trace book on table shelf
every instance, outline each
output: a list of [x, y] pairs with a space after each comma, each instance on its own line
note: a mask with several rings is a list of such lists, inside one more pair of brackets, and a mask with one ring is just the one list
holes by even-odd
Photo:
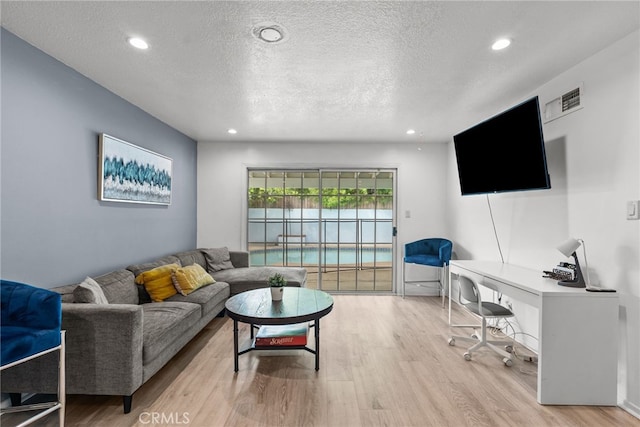
[[299, 323], [301, 324], [283, 325], [266, 325], [260, 326], [255, 338], [255, 347], [275, 347], [298, 346], [305, 346], [307, 343], [307, 337], [309, 329], [308, 323]]

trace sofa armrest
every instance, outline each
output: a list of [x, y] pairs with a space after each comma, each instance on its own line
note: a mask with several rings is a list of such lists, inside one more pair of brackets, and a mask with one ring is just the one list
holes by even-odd
[[130, 395], [143, 384], [143, 311], [141, 306], [130, 304], [63, 304], [62, 329], [66, 330], [66, 359], [67, 389], [69, 393], [82, 394]]
[[249, 267], [249, 251], [230, 251], [230, 258], [232, 265], [233, 263], [234, 268], [238, 268]]
[[[70, 394], [115, 395], [130, 395], [142, 385], [143, 371], [142, 361], [143, 341], [143, 314], [141, 306], [125, 304], [88, 304], [62, 303], [62, 329], [66, 331], [66, 392]], [[57, 353], [53, 353], [6, 370], [2, 374], [2, 392], [32, 392], [55, 393], [57, 389]]]

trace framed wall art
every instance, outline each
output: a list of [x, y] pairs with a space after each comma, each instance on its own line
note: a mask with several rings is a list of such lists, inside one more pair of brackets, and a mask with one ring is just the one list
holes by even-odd
[[171, 205], [172, 179], [172, 159], [154, 152], [103, 133], [99, 138], [98, 193], [98, 199], [102, 201], [122, 202], [167, 205]]

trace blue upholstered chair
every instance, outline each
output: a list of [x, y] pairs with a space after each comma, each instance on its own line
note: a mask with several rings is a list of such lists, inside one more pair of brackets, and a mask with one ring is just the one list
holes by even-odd
[[[448, 266], [451, 258], [453, 245], [451, 241], [443, 238], [427, 238], [408, 243], [404, 245], [403, 266], [403, 290], [402, 295], [405, 296], [405, 284], [437, 282], [439, 286], [439, 291], [442, 295], [442, 304], [444, 308], [445, 283], [448, 278]], [[415, 264], [430, 267], [435, 267], [440, 269], [440, 275], [438, 280], [407, 280], [406, 275], [406, 264]]]
[[26, 405], [20, 405], [19, 393], [16, 400], [12, 394], [13, 407], [2, 409], [1, 414], [28, 411], [40, 411], [19, 425], [27, 425], [58, 409], [60, 423], [63, 427], [65, 408], [64, 333], [61, 329], [61, 295], [55, 292], [12, 281], [0, 280], [0, 350], [1, 356], [0, 371], [4, 370], [52, 352], [59, 351], [58, 382], [58, 401], [44, 404]]

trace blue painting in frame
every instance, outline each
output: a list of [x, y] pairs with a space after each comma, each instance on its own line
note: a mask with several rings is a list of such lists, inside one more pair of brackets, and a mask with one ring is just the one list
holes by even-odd
[[167, 205], [171, 205], [172, 173], [172, 159], [162, 155], [103, 133], [99, 138], [98, 196], [98, 200], [105, 201]]

